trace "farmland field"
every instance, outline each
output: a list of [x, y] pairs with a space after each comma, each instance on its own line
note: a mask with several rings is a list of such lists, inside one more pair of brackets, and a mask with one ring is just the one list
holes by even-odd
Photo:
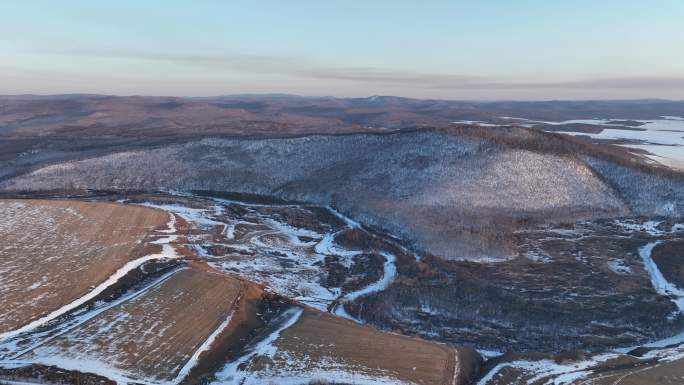
[[0, 309], [0, 334], [16, 329], [82, 296], [113, 274], [116, 270], [145, 252], [144, 240], [156, 228], [164, 228], [170, 216], [166, 213], [148, 208], [126, 206], [110, 203], [92, 203], [76, 201], [14, 200], [1, 200], [0, 205], [0, 234]]
[[469, 353], [451, 347], [393, 334], [382, 333], [372, 328], [330, 315], [309, 310], [294, 310], [282, 328], [272, 334], [271, 346], [262, 345], [255, 347], [256, 354], [244, 365], [244, 369], [227, 367], [219, 375], [219, 383], [242, 380], [247, 384], [274, 383], [289, 383], [294, 381], [334, 380], [346, 383], [419, 384], [453, 384], [459, 373], [454, 369], [462, 367], [459, 358]]
[[[33, 379], [62, 376], [72, 382], [105, 380], [153, 385], [304, 384], [320, 382], [375, 385], [416, 384], [519, 384], [567, 378], [573, 383], [678, 383], [681, 364], [683, 335], [671, 337], [678, 329], [682, 295], [674, 283], [679, 282], [679, 245], [683, 228], [680, 219], [645, 221], [641, 218], [587, 221], [557, 226], [538, 226], [519, 231], [521, 257], [493, 264], [446, 260], [412, 252], [390, 234], [365, 227], [331, 207], [252, 200], [248, 202], [226, 195], [135, 192], [123, 195], [106, 192], [81, 200], [1, 200], [6, 220], [1, 229], [13, 243], [3, 246], [2, 274], [11, 284], [0, 289], [9, 294], [24, 291], [39, 301], [45, 296], [34, 287], [54, 295], [80, 284], [83, 289], [31, 318], [20, 319], [10, 333], [0, 334], [0, 379]], [[592, 330], [587, 341], [606, 346], [600, 337], [624, 329], [619, 346], [642, 346], [634, 353], [621, 352], [551, 353], [521, 351], [526, 345], [503, 323], [482, 323], [482, 329], [470, 328], [456, 317], [496, 318], [475, 308], [461, 307], [467, 299], [508, 310], [499, 314], [515, 321], [515, 296], [484, 299], [497, 287], [543, 298], [543, 314], [529, 304], [520, 310], [537, 321], [556, 322], [554, 311], [609, 302], [613, 315], [594, 310], [589, 316], [610, 319], [611, 323], [586, 323]], [[94, 260], [110, 270], [96, 281], [83, 282]], [[67, 311], [38, 327], [25, 328], [56, 307]], [[562, 291], [542, 290], [549, 284], [572, 290], [572, 302], [567, 303]], [[35, 285], [32, 274], [61, 282], [53, 288], [51, 280]], [[502, 345], [515, 345], [520, 350], [507, 353], [494, 351]], [[552, 331], [539, 337], [547, 341], [564, 336]], [[529, 319], [520, 333], [535, 331]], [[112, 284], [112, 290], [98, 292], [104, 281]], [[640, 336], [639, 323], [652, 327]], [[663, 338], [655, 344], [636, 345], [640, 342]], [[566, 280], [582, 272], [583, 281]], [[638, 315], [647, 305], [649, 319]], [[488, 281], [483, 292], [477, 279]], [[565, 307], [545, 306], [556, 301]]]
[[0, 283], [0, 385], [684, 385], [684, 53], [682, 49], [684, 1], [590, 1], [590, 8], [572, 1], [333, 1], [229, 2], [36, 1], [0, 0]]
[[[5, 271], [22, 269], [22, 276], [52, 277], [50, 267], [58, 267], [55, 280], [62, 286], [35, 285], [28, 279], [3, 288], [10, 295], [33, 285], [56, 297], [77, 281], [83, 288], [35, 316], [62, 306], [64, 317], [26, 329], [32, 319], [18, 318], [17, 325], [1, 338], [8, 366], [0, 363], [0, 376], [35, 377], [54, 376], [66, 369], [74, 382], [83, 378], [80, 373], [124, 383], [161, 384], [221, 382], [234, 383], [231, 371], [248, 382], [320, 379], [375, 384], [460, 384], [472, 377], [480, 360], [474, 351], [388, 333], [320, 311], [332, 311], [352, 319], [340, 305], [329, 310], [304, 296], [293, 301], [282, 296], [283, 290], [271, 280], [265, 280], [267, 291], [252, 283], [248, 260], [262, 269], [281, 266], [277, 272], [292, 282], [326, 284], [327, 267], [312, 263], [307, 269], [321, 274], [320, 278], [306, 276], [294, 268], [311, 258], [315, 261], [356, 259], [362, 252], [348, 250], [336, 241], [336, 234], [344, 244], [355, 240], [345, 233], [364, 234], [356, 224], [328, 209], [312, 207], [244, 205], [198, 198], [178, 199], [188, 205], [153, 205], [154, 196], [148, 196], [135, 205], [69, 200], [3, 201], [3, 209], [9, 219], [3, 228], [12, 239], [14, 255], [4, 261]], [[343, 284], [348, 297], [385, 287], [373, 281], [392, 283], [395, 260], [386, 258], [384, 271], [365, 272], [352, 266], [364, 259], [350, 263], [353, 283]], [[132, 263], [140, 270], [124, 280], [125, 284], [108, 295], [93, 295], [91, 304], [72, 305], [96, 292], [102, 281], [123, 281], [120, 271]], [[88, 279], [88, 262], [99, 263], [110, 269], [97, 280], [74, 279], [73, 273]], [[168, 255], [174, 261], [158, 271], [135, 262]], [[227, 270], [224, 262], [237, 258], [246, 263]], [[40, 242], [32, 243], [37, 231], [45, 235]], [[387, 247], [377, 238], [373, 247]], [[277, 352], [263, 356], [263, 348]], [[32, 274], [31, 263], [39, 267]], [[41, 300], [40, 293], [28, 293]], [[168, 202], [175, 200], [168, 196], [162, 199]], [[347, 270], [338, 267], [338, 275]], [[381, 260], [375, 268], [383, 269]], [[221, 255], [207, 254], [206, 249]]]
[[173, 380], [186, 365], [192, 365], [193, 355], [215, 330], [228, 320], [241, 291], [241, 285], [238, 280], [196, 269], [185, 269], [175, 274], [168, 280], [144, 294], [107, 311], [25, 355], [20, 359], [45, 364], [56, 364], [83, 371], [94, 371], [99, 374], [145, 382]]

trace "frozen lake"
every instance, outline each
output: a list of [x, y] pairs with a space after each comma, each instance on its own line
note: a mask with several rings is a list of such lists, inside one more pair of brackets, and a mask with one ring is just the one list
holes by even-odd
[[622, 120], [618, 118], [608, 119], [570, 120], [558, 122], [537, 121], [515, 118], [505, 118], [507, 119], [521, 121], [520, 125], [529, 126], [536, 124], [562, 125], [569, 124], [587, 124], [604, 126], [605, 128], [599, 133], [571, 132], [559, 132], [564, 134], [588, 136], [596, 139], [615, 140], [628, 140], [635, 141], [635, 143], [621, 144], [623, 146], [647, 151], [652, 155], [647, 155], [653, 160], [684, 171], [684, 117], [665, 116], [660, 119], [650, 120], [634, 120], [645, 124], [630, 129], [623, 129], [624, 125], [615, 122]]

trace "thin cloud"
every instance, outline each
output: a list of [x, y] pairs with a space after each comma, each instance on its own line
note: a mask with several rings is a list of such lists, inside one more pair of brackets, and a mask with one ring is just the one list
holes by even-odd
[[210, 70], [237, 73], [265, 74], [314, 80], [353, 82], [396, 87], [418, 87], [426, 89], [506, 90], [567, 89], [684, 89], [684, 77], [668, 77], [656, 76], [601, 78], [570, 81], [539, 82], [519, 81], [508, 79], [455, 74], [440, 74], [400, 71], [391, 69], [356, 67], [342, 67], [328, 66], [288, 56], [252, 55], [235, 53], [218, 55], [203, 55], [168, 53], [154, 53], [119, 50], [88, 50], [63, 52], [51, 51], [42, 51], [42, 53], [144, 61], [162, 62], [171, 65], [185, 67], [202, 67]]

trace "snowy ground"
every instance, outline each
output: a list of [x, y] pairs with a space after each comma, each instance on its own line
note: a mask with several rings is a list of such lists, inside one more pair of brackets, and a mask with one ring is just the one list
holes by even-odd
[[661, 243], [658, 241], [653, 241], [639, 249], [639, 253], [644, 262], [644, 265], [651, 279], [654, 288], [658, 293], [671, 299], [672, 301], [677, 307], [679, 315], [684, 314], [684, 290], [680, 288], [676, 285], [667, 281], [656, 264], [651, 257], [652, 252], [654, 247]]
[[[651, 365], [684, 359], [684, 333], [646, 344], [616, 349], [612, 352], [596, 355], [587, 359], [560, 364], [552, 360], [519, 360], [500, 363], [493, 368], [479, 381], [477, 385], [500, 384], [505, 377], [503, 371], [512, 370], [525, 379], [523, 383], [532, 384], [551, 384], [555, 385], [581, 383], [585, 380], [589, 381], [597, 372], [598, 367], [610, 360], [615, 359], [629, 352], [638, 347], [655, 348], [638, 358], [642, 361], [655, 360]], [[684, 314], [684, 291], [676, 285], [667, 281], [651, 257], [654, 247], [663, 241], [664, 237], [675, 235], [684, 229], [681, 224], [675, 224], [668, 228], [663, 226], [660, 221], [616, 220], [612, 223], [627, 233], [636, 233], [648, 238], [654, 239], [638, 249], [638, 254], [642, 259], [644, 268], [650, 277], [654, 290], [659, 294], [669, 298], [677, 306], [677, 311], [672, 317]], [[634, 273], [629, 266], [625, 266], [621, 260], [609, 260], [608, 265], [616, 274], [627, 275]], [[566, 231], [561, 234], [572, 238], [586, 236], [584, 232]]]
[[[91, 372], [121, 382], [136, 382], [146, 384], [175, 384], [182, 380], [217, 336], [230, 322], [230, 315], [193, 347], [178, 354], [169, 352], [138, 357], [135, 364], [131, 363], [130, 349], [121, 344], [154, 351], [168, 349], [165, 335], [172, 330], [177, 322], [155, 320], [156, 315], [164, 316], [164, 308], [148, 313], [166, 282], [179, 276], [176, 270], [109, 303], [97, 303], [87, 308], [83, 307], [130, 272], [153, 260], [182, 258], [174, 248], [181, 242], [197, 250], [199, 255], [213, 267], [224, 271], [237, 273], [250, 280], [266, 284], [268, 289], [325, 311], [335, 302], [350, 301], [385, 289], [396, 277], [396, 257], [389, 252], [379, 251], [384, 259], [383, 272], [378, 280], [346, 291], [341, 286], [331, 287], [327, 283], [326, 258], [333, 258], [336, 264], [349, 268], [355, 266], [364, 251], [344, 248], [335, 241], [336, 236], [348, 229], [361, 229], [361, 225], [331, 208], [324, 208], [338, 223], [316, 222], [314, 213], [297, 206], [285, 206], [289, 212], [280, 212], [277, 205], [248, 205], [226, 200], [214, 200], [208, 205], [157, 204], [147, 203], [142, 205], [170, 212], [167, 228], [151, 235], [150, 243], [161, 246], [161, 251], [129, 262], [85, 295], [38, 320], [0, 336], [0, 367], [35, 364], [54, 365], [65, 369]], [[352, 374], [328, 367], [312, 374], [345, 378]], [[377, 377], [354, 376], [358, 383], [377, 384], [396, 383]], [[177, 216], [188, 222], [193, 229], [181, 238], [176, 227]], [[296, 381], [295, 377], [288, 380], [285, 372], [271, 379], [280, 382]], [[303, 219], [303, 225], [297, 226], [288, 222], [287, 215], [294, 215], [294, 221]], [[267, 349], [268, 339], [254, 349]], [[187, 293], [177, 292], [176, 303]], [[135, 309], [147, 309], [142, 313]]]
[[[529, 360], [524, 359], [501, 363], [497, 365], [478, 381], [477, 385], [486, 385], [495, 384], [500, 385], [507, 384], [504, 379], [513, 377], [520, 379], [514, 383], [554, 385], [585, 384], [593, 384], [595, 379], [617, 375], [606, 368], [610, 368], [610, 362], [621, 358], [626, 359], [624, 355], [617, 353], [604, 353], [581, 360], [559, 363], [551, 359]], [[647, 362], [649, 364], [640, 368], [652, 369], [659, 365], [684, 359], [684, 346], [666, 348], [652, 350], [637, 358], [632, 356], [628, 356], [637, 362]], [[636, 365], [632, 364], [635, 368], [640, 369]], [[631, 373], [629, 370], [624, 373]], [[511, 372], [515, 373], [512, 377]]]
[[[193, 243], [192, 247], [214, 268], [238, 274], [250, 280], [264, 284], [274, 292], [307, 304], [322, 311], [327, 311], [334, 303], [352, 301], [360, 297], [382, 290], [390, 284], [396, 275], [395, 257], [386, 251], [381, 253], [385, 259], [383, 276], [376, 282], [346, 294], [341, 286], [331, 286], [326, 283], [328, 273], [325, 267], [326, 257], [334, 257], [336, 262], [349, 269], [364, 251], [346, 249], [335, 242], [335, 238], [345, 229], [360, 228], [360, 224], [328, 207], [324, 208], [343, 222], [343, 228], [323, 222], [316, 223], [309, 228], [292, 226], [276, 210], [283, 207], [308, 218], [316, 217], [304, 207], [288, 205], [255, 205], [220, 199], [216, 199], [202, 207], [189, 207], [178, 204], [159, 205], [145, 202], [145, 206], [158, 208], [177, 214], [193, 225], [214, 235], [210, 236], [190, 237]], [[342, 306], [337, 306], [338, 311], [343, 312]], [[238, 211], [230, 206], [240, 206]], [[265, 211], [259, 208], [274, 209]]]
[[93, 307], [81, 309], [71, 314], [69, 318], [63, 322], [55, 324], [47, 323], [37, 330], [27, 332], [0, 340], [0, 364], [1, 366], [14, 364], [23, 355], [61, 335], [90, 320], [102, 313], [114, 307], [140, 296], [169, 279], [169, 278], [180, 270], [173, 270], [150, 283], [140, 288], [128, 292], [112, 302], [97, 302]]
[[[162, 212], [134, 207], [109, 204], [99, 205], [85, 202], [1, 200], [0, 205], [1, 220], [0, 225], [0, 305], [0, 339], [19, 334], [51, 320], [92, 299], [128, 272], [148, 260], [161, 257], [156, 255], [141, 257], [135, 251], [154, 227], [163, 224], [168, 215]], [[171, 256], [171, 250], [163, 246], [165, 256]], [[160, 238], [159, 244], [169, 243]]]
[[[351, 229], [363, 229], [360, 224], [329, 208], [322, 208], [339, 221], [326, 220], [306, 206], [249, 204], [226, 200], [193, 198], [173, 204], [143, 203], [171, 213], [166, 229], [152, 235], [151, 243], [162, 246], [161, 252], [142, 257], [123, 266], [104, 282], [82, 297], [44, 317], [0, 337], [0, 366], [38, 363], [97, 373], [122, 382], [132, 381], [149, 384], [175, 384], [181, 381], [230, 321], [231, 315], [224, 316], [187, 349], [175, 356], [164, 352], [165, 337], [175, 326], [170, 317], [154, 318], [164, 313], [155, 310], [141, 318], [132, 317], [135, 306], [149, 310], [155, 304], [144, 302], [177, 273], [173, 272], [134, 292], [127, 293], [112, 303], [100, 303], [87, 310], [77, 310], [133, 270], [151, 260], [181, 258], [173, 246], [179, 242], [195, 249], [201, 258], [218, 270], [234, 273], [267, 286], [269, 290], [319, 309], [359, 322], [344, 310], [344, 304], [386, 290], [397, 278], [397, 256], [386, 250], [374, 250], [383, 259], [382, 275], [370, 282], [351, 287], [343, 281], [331, 286], [328, 281], [330, 258], [349, 272], [368, 251], [345, 248], [338, 241], [338, 236]], [[273, 322], [277, 324], [268, 335], [249, 346], [238, 359], [228, 363], [218, 374], [216, 383], [225, 384], [241, 381], [245, 384], [275, 383], [294, 384], [317, 379], [331, 379], [361, 384], [406, 384], [387, 373], [329, 357], [325, 359], [306, 356], [289, 357], [287, 350], [280, 347], [281, 335], [300, 321], [302, 309], [294, 306]], [[666, 238], [684, 231], [684, 225], [658, 221], [616, 220], [605, 225], [618, 231], [618, 236], [645, 240], [635, 264], [615, 257], [605, 258], [605, 268], [628, 279], [644, 266], [657, 293], [672, 299], [681, 314], [684, 310], [684, 291], [666, 280], [651, 257], [653, 248]], [[552, 384], [561, 384], [584, 378], [596, 372], [594, 367], [622, 353], [617, 351], [570, 363], [559, 364], [551, 360], [519, 360], [500, 364], [482, 379], [481, 384], [495, 380], [501, 370], [513, 369], [525, 372], [532, 382], [539, 380]], [[172, 357], [162, 371], [173, 375], [158, 376], [125, 366], [131, 364], [119, 354], [127, 343], [140, 347], [150, 347], [152, 356]], [[684, 347], [665, 347], [672, 343], [684, 343], [684, 336], [675, 336], [649, 345], [660, 348], [647, 353], [643, 358], [663, 361], [684, 358]], [[541, 240], [579, 240], [591, 236], [589, 227], [580, 225], [569, 229], [549, 229]], [[540, 264], [549, 263], [554, 258], [531, 248], [526, 256]], [[177, 215], [192, 226], [187, 235], [179, 236], [176, 227]], [[290, 363], [279, 367], [263, 368], [256, 357]], [[100, 345], [113, 335], [119, 336], [107, 348]], [[422, 313], [433, 314], [429, 304], [423, 304]], [[174, 298], [179, 301], [189, 293], [180, 291]], [[154, 321], [152, 326], [145, 326], [148, 320]], [[70, 314], [55, 325], [54, 321]], [[577, 255], [579, 259], [592, 257]]]
[[580, 119], [561, 121], [541, 121], [512, 117], [501, 117], [497, 119], [498, 123], [466, 120], [451, 122], [457, 124], [475, 125], [483, 127], [497, 127], [511, 125], [530, 128], [540, 124], [558, 126], [573, 124], [585, 124], [605, 127], [600, 133], [593, 133], [564, 131], [559, 133], [576, 136], [589, 136], [596, 139], [615, 140], [629, 140], [637, 143], [625, 144], [623, 146], [648, 151], [651, 159], [677, 169], [684, 169], [684, 118], [672, 116], [662, 116], [661, 119], [639, 120], [634, 120], [643, 124], [632, 129], [624, 129], [625, 125], [620, 123], [623, 119]]
[[[13, 367], [34, 364], [54, 365], [69, 370], [76, 370], [99, 374], [120, 382], [160, 383], [154, 380], [150, 381], [117, 368], [113, 358], [118, 355], [130, 353], [130, 349], [118, 345], [124, 341], [120, 338], [114, 338], [117, 343], [112, 343], [107, 350], [89, 340], [84, 343], [93, 350], [79, 355], [59, 350], [54, 344], [61, 342], [76, 343], [82, 339], [72, 336], [87, 324], [100, 322], [117, 309], [134, 304], [161, 287], [183, 269], [176, 269], [143, 286], [132, 289], [111, 302], [98, 302], [84, 307], [131, 272], [151, 261], [181, 259], [173, 244], [178, 241], [175, 216], [171, 214], [166, 228], [149, 235], [150, 244], [161, 246], [160, 252], [149, 254], [128, 262], [117, 270], [104, 281], [79, 298], [17, 329], [0, 334], [0, 367]], [[108, 340], [113, 337], [118, 325], [125, 323], [132, 317], [122, 312], [110, 325], [102, 325], [93, 329], [96, 333], [88, 338]], [[139, 339], [151, 334], [161, 335], [165, 327], [158, 323], [138, 334]], [[181, 367], [178, 373], [180, 379], [188, 373], [190, 367]], [[196, 357], [189, 355], [188, 364], [196, 361]], [[145, 325], [142, 319], [135, 324]], [[144, 320], [151, 319], [145, 315]], [[212, 338], [213, 334], [208, 337], [207, 341]], [[105, 356], [97, 355], [106, 352]], [[197, 351], [202, 349], [203, 344]]]
[[638, 144], [627, 144], [623, 146], [627, 147], [645, 150], [652, 154], [651, 159], [678, 169], [684, 169], [684, 119], [677, 117], [662, 117], [662, 119], [648, 120], [636, 120], [644, 124], [635, 128], [639, 130], [631, 130], [621, 129], [619, 124], [610, 122], [620, 119], [608, 119], [578, 120], [559, 122], [544, 122], [542, 123], [558, 125], [576, 123], [583, 123], [604, 126], [604, 130], [597, 134], [577, 132], [563, 132], [569, 135], [585, 135], [597, 139], [624, 140], [631, 140], [639, 142]]
[[456, 351], [446, 347], [391, 334], [386, 334], [339, 319], [294, 307], [285, 311], [273, 321], [272, 329], [247, 348], [239, 358], [229, 363], [219, 371], [213, 384], [305, 384], [311, 381], [331, 381], [354, 384], [375, 385], [404, 384], [442, 384], [444, 378], [453, 378], [452, 367], [448, 362]]
[[[131, 271], [136, 269], [148, 261], [164, 259], [175, 259], [179, 257], [175, 250], [169, 243], [176, 240], [176, 235], [170, 235], [166, 236], [161, 236], [151, 243], [162, 246], [162, 252], [148, 255], [129, 262], [120, 268], [103, 282], [83, 296], [20, 328], [9, 332], [0, 333], [0, 340], [7, 339], [25, 333], [45, 324], [81, 306], [96, 297], [108, 288], [116, 283], [127, 274]], [[171, 218], [168, 224], [169, 229], [160, 231], [168, 234], [176, 232], [175, 225], [175, 219], [171, 214]]]
[[130, 379], [135, 382], [154, 383], [176, 383], [183, 379], [197, 362], [196, 358], [229, 322], [233, 304], [240, 290], [240, 285], [234, 279], [193, 269], [184, 269], [147, 292], [109, 309], [75, 328], [35, 348], [30, 352], [18, 358], [22, 360], [100, 374], [109, 377]]

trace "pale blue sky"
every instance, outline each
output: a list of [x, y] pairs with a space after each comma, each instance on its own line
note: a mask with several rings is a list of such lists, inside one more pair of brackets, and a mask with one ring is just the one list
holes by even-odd
[[0, 0], [0, 93], [98, 93], [164, 95], [213, 95], [252, 92], [281, 92], [311, 95], [362, 96], [377, 94], [456, 99], [516, 99], [663, 98], [684, 99], [684, 0], [608, 0], [553, 1], [549, 0], [417, 1], [217, 1], [68, 1]]

